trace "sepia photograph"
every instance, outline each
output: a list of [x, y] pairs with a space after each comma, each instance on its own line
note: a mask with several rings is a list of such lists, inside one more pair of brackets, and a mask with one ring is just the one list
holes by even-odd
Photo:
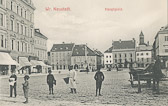
[[86, 106], [168, 106], [168, 0], [0, 0], [0, 105], [3, 106]]

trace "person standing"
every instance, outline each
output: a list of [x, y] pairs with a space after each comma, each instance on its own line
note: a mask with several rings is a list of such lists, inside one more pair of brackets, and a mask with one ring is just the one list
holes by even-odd
[[30, 77], [27, 75], [25, 75], [24, 77], [24, 81], [26, 81], [22, 84], [23, 86], [24, 97], [26, 98], [26, 101], [22, 103], [28, 103], [28, 96], [29, 86], [29, 82], [28, 81]]
[[17, 95], [16, 90], [16, 86], [17, 76], [15, 75], [15, 71], [13, 69], [12, 74], [9, 79], [10, 91], [10, 97], [12, 97], [13, 91], [14, 89], [14, 94], [16, 98]]
[[102, 96], [100, 92], [101, 92], [101, 89], [102, 83], [104, 80], [104, 76], [103, 72], [100, 71], [101, 68], [99, 67], [98, 66], [97, 71], [94, 77], [94, 78], [96, 81], [96, 95], [97, 97], [97, 93], [99, 89], [99, 96]]
[[76, 93], [76, 79], [77, 75], [76, 70], [77, 72], [77, 66], [75, 65], [73, 70], [73, 66], [70, 66], [69, 77], [69, 81], [71, 92], [69, 93], [74, 93], [72, 92]]
[[[156, 93], [160, 94], [159, 93], [159, 82], [160, 80], [163, 76], [163, 74], [161, 70], [161, 62], [159, 58], [158, 56], [153, 67], [153, 90], [155, 91], [156, 89]], [[155, 86], [155, 82], [157, 82], [157, 86]]]
[[53, 75], [52, 73], [51, 75], [52, 71], [50, 69], [48, 72], [49, 74], [47, 76], [47, 83], [49, 87], [49, 94], [52, 94], [50, 93], [54, 94], [53, 91], [53, 84], [57, 85], [56, 84], [56, 81]]

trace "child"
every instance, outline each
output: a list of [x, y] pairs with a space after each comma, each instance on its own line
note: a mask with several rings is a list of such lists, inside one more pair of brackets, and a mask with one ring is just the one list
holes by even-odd
[[47, 83], [49, 87], [49, 94], [52, 94], [50, 93], [54, 94], [53, 91], [53, 84], [57, 85], [56, 84], [56, 81], [52, 73], [51, 75], [51, 72], [53, 71], [49, 70], [48, 72], [49, 74], [47, 76]]
[[102, 83], [104, 80], [104, 74], [100, 71], [100, 67], [98, 67], [97, 71], [94, 77], [94, 78], [96, 81], [96, 95], [97, 97], [97, 92], [99, 89], [99, 96], [103, 96], [100, 94], [101, 90]]
[[27, 75], [25, 75], [24, 78], [25, 82], [22, 84], [23, 86], [24, 97], [26, 98], [26, 101], [22, 103], [28, 103], [28, 96], [29, 84], [28, 79], [31, 78]]

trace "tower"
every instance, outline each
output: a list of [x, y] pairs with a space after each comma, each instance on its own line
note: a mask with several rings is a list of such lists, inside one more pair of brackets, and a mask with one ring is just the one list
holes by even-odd
[[144, 43], [144, 35], [142, 31], [141, 32], [139, 36], [139, 45], [143, 45]]

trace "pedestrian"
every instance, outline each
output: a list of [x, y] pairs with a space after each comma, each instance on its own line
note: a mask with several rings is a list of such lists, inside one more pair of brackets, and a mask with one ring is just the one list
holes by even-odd
[[54, 94], [53, 91], [53, 84], [57, 85], [56, 84], [56, 81], [53, 74], [51, 74], [52, 72], [50, 69], [48, 72], [49, 74], [47, 76], [47, 83], [49, 87], [49, 94]]
[[16, 86], [17, 76], [15, 74], [15, 70], [11, 71], [12, 73], [12, 74], [9, 79], [10, 91], [10, 97], [12, 97], [13, 91], [14, 89], [14, 94], [15, 98], [17, 95], [16, 90]]
[[102, 96], [100, 92], [101, 92], [101, 89], [102, 83], [104, 80], [104, 76], [103, 72], [100, 71], [101, 68], [99, 67], [98, 66], [97, 71], [94, 77], [94, 78], [96, 81], [96, 95], [97, 97], [97, 93], [99, 89], [99, 96]]
[[28, 96], [29, 86], [29, 82], [28, 81], [30, 77], [27, 75], [24, 76], [24, 81], [26, 82], [22, 83], [23, 87], [24, 96], [26, 100], [26, 101], [22, 103], [28, 103]]
[[[159, 93], [159, 82], [160, 80], [163, 76], [163, 74], [161, 70], [161, 62], [159, 58], [158, 56], [153, 67], [153, 78], [154, 76], [153, 81], [153, 90], [157, 92], [156, 93], [160, 94]], [[155, 86], [155, 82], [157, 82], [157, 86]]]
[[88, 65], [86, 68], [87, 75], [89, 71]]
[[76, 85], [76, 79], [77, 75], [76, 70], [77, 72], [77, 67], [78, 66], [74, 65], [74, 70], [72, 65], [71, 67], [70, 65], [69, 77], [69, 81], [71, 92], [69, 93], [74, 93], [72, 92], [77, 93], [76, 88], [77, 88]]

